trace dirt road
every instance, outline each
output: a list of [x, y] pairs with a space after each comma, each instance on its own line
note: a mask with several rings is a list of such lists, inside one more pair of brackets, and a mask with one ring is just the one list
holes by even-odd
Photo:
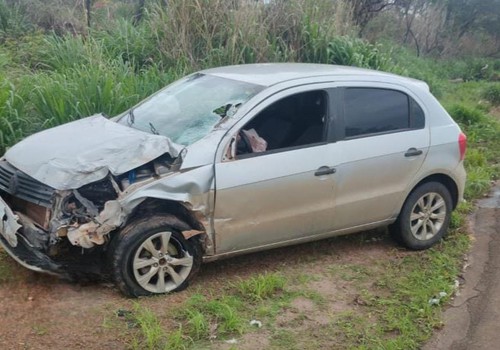
[[464, 287], [452, 303], [452, 307], [445, 312], [444, 317], [445, 327], [423, 348], [427, 350], [444, 349], [463, 350], [467, 349], [482, 350], [498, 349], [500, 342], [500, 196], [500, 183], [497, 183], [490, 197], [479, 201], [477, 210], [471, 222], [471, 229], [473, 233], [474, 241], [468, 265], [463, 276], [464, 282]]
[[[0, 349], [130, 349], [131, 331], [122, 320], [117, 321], [116, 312], [121, 309], [133, 310], [135, 302], [152, 310], [161, 310], [182, 303], [196, 290], [209, 290], [215, 293], [230, 284], [252, 275], [257, 271], [293, 271], [299, 273], [318, 273], [323, 266], [348, 264], [369, 265], [398, 253], [396, 244], [383, 233], [372, 232], [366, 235], [366, 241], [360, 244], [361, 237], [344, 237], [263, 252], [207, 264], [202, 269], [187, 291], [166, 296], [136, 299], [127, 299], [110, 285], [97, 284], [83, 285], [68, 283], [46, 275], [31, 272], [19, 266], [8, 257], [3, 260], [16, 275], [15, 280], [0, 284]], [[357, 292], [351, 287], [349, 282], [323, 280], [314, 282], [319, 292], [325, 289], [325, 296], [332, 299], [332, 308], [341, 310], [353, 309], [352, 300]], [[301, 310], [300, 304], [296, 309]]]

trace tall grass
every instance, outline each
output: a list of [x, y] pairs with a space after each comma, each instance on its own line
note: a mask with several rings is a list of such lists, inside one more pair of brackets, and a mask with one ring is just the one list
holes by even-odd
[[32, 132], [36, 130], [32, 121], [25, 115], [24, 111], [25, 101], [20, 92], [11, 82], [4, 78], [0, 77], [0, 152], [8, 145], [11, 145], [18, 141]]
[[85, 66], [77, 66], [67, 69], [62, 72], [51, 72], [38, 74], [33, 82], [33, 89], [30, 102], [36, 115], [45, 116], [46, 126], [52, 126], [100, 112], [113, 116], [123, 111], [136, 103], [141, 99], [157, 90], [175, 77], [170, 74], [153, 68], [134, 74], [133, 68], [126, 63], [119, 61], [111, 61], [99, 64], [90, 69]]
[[[0, 0], [0, 35], [5, 45], [0, 50], [0, 66], [4, 66], [8, 76], [0, 76], [0, 153], [23, 137], [38, 130], [101, 112], [111, 116], [116, 115], [166, 84], [184, 74], [201, 68], [224, 65], [259, 62], [292, 61], [343, 64], [380, 69], [388, 68], [388, 57], [376, 46], [346, 35], [353, 32], [354, 27], [350, 21], [350, 6], [345, 2], [295, 0], [284, 2], [279, 1], [266, 5], [252, 1], [231, 2], [223, 0], [172, 0], [166, 8], [161, 0], [150, 2], [142, 22], [137, 25], [120, 17], [114, 19], [103, 13], [97, 13], [100, 23], [87, 32], [73, 28], [64, 35], [55, 34], [58, 30], [44, 34], [38, 33], [25, 26], [29, 17], [32, 21], [36, 16], [26, 8], [5, 8], [5, 1]], [[69, 17], [77, 25], [82, 18], [74, 17], [78, 12], [76, 6]]]
[[[32, 132], [100, 112], [113, 116], [180, 76], [192, 71], [213, 66], [260, 62], [304, 62], [349, 65], [391, 71], [426, 80], [435, 94], [440, 95], [444, 81], [460, 68], [457, 64], [450, 66], [434, 61], [417, 59], [404, 50], [393, 50], [387, 45], [372, 44], [352, 36], [356, 29], [352, 22], [352, 9], [349, 2], [325, 0], [312, 1], [306, 0], [274, 1], [267, 5], [255, 1], [197, 0], [171, 0], [166, 7], [163, 1], [150, 1], [142, 21], [138, 24], [117, 15], [96, 10], [96, 23], [91, 30], [74, 30], [81, 20], [77, 7], [73, 7], [68, 15], [73, 27], [62, 36], [57, 29], [43, 33], [34, 31], [26, 22], [43, 19], [46, 13], [35, 14], [25, 7], [5, 7], [5, 0], [0, 0], [0, 39], [4, 45], [0, 47], [0, 66], [4, 73], [0, 74], [0, 151]], [[463, 65], [473, 71], [484, 62], [470, 60]], [[497, 93], [491, 89], [487, 97], [494, 100]], [[68, 0], [58, 0], [62, 5], [69, 4]], [[120, 4], [113, 2], [116, 14]], [[122, 8], [125, 12], [130, 10], [128, 5]]]
[[20, 77], [13, 82], [5, 78], [0, 80], [0, 151], [5, 152], [5, 148], [31, 133], [38, 131], [44, 128], [54, 126], [97, 113], [103, 113], [113, 117], [183, 74], [173, 69], [165, 71], [160, 69], [156, 66], [135, 73], [133, 68], [127, 63], [120, 60], [112, 61], [103, 61], [96, 65], [90, 66], [82, 64], [55, 71], [42, 71]]
[[4, 0], [0, 0], [0, 38], [2, 42], [6, 37], [17, 37], [30, 30], [32, 26], [28, 19], [26, 15], [26, 8], [17, 4], [9, 4]]

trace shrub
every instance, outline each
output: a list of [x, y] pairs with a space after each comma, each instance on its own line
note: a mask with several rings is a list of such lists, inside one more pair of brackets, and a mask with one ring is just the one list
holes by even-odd
[[478, 109], [465, 106], [463, 105], [457, 104], [449, 108], [448, 111], [454, 120], [459, 123], [465, 125], [470, 125], [482, 122], [486, 118], [483, 112]]
[[486, 60], [482, 59], [471, 59], [467, 61], [466, 60], [466, 64], [462, 72], [462, 78], [464, 81], [479, 80], [488, 80], [492, 77], [493, 73], [493, 68], [491, 63]]
[[500, 105], [500, 83], [495, 83], [495, 84], [488, 86], [483, 92], [482, 96], [488, 101], [494, 105]]

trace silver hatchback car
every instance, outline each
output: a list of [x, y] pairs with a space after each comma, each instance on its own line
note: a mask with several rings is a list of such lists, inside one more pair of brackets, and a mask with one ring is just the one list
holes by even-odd
[[462, 198], [465, 180], [463, 162], [466, 146], [465, 136], [423, 82], [377, 71], [330, 65], [292, 64], [259, 64], [215, 68], [192, 74], [166, 87], [126, 112], [110, 120], [101, 115], [95, 115], [32, 135], [9, 149], [0, 161], [0, 243], [12, 257], [27, 268], [72, 277], [91, 275], [112, 278], [123, 293], [134, 296], [177, 291], [186, 287], [202, 262], [389, 225], [391, 232], [401, 244], [411, 249], [426, 249], [442, 238], [448, 227], [451, 212]]

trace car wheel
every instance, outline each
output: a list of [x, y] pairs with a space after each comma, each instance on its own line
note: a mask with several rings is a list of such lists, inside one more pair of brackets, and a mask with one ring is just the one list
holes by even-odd
[[408, 197], [404, 204], [397, 221], [390, 228], [392, 234], [398, 242], [410, 249], [417, 250], [427, 249], [433, 245], [443, 237], [448, 228], [451, 214], [452, 204], [451, 196], [448, 190], [443, 184], [436, 182], [429, 182], [423, 184], [414, 190]]
[[129, 225], [115, 238], [111, 245], [110, 254], [113, 275], [116, 285], [124, 294], [134, 297], [180, 291], [186, 288], [189, 282], [199, 269], [202, 256], [200, 243], [198, 237], [194, 237], [187, 241], [178, 229], [172, 226], [171, 221], [164, 217], [154, 217], [135, 222]]

